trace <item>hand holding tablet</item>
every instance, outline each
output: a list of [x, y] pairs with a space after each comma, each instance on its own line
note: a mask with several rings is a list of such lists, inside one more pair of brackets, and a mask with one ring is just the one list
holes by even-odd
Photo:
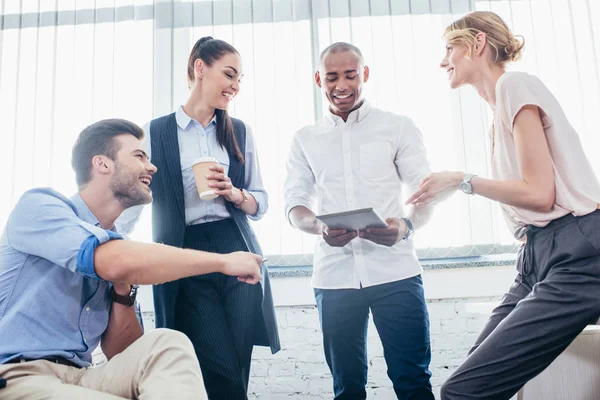
[[382, 217], [371, 207], [367, 208], [316, 216], [316, 218], [326, 225], [329, 230], [339, 230], [358, 231], [370, 228], [385, 228], [389, 226]]
[[372, 208], [365, 208], [356, 210], [317, 216], [316, 218], [326, 225], [323, 235], [324, 239], [330, 246], [337, 247], [343, 247], [353, 239], [358, 236], [363, 239], [368, 240], [380, 245], [388, 246], [392, 246], [401, 241], [406, 236], [407, 228], [406, 222], [401, 219], [395, 218], [389, 218], [385, 220]]

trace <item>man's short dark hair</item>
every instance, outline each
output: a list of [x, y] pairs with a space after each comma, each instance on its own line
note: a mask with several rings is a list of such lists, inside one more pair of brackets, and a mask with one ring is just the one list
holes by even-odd
[[83, 129], [73, 147], [72, 152], [72, 167], [76, 176], [76, 181], [79, 187], [83, 186], [91, 180], [92, 158], [98, 155], [104, 155], [115, 161], [117, 153], [120, 149], [119, 143], [115, 139], [118, 135], [130, 134], [141, 140], [144, 136], [143, 130], [137, 125], [129, 121], [121, 119], [106, 119], [97, 122]]
[[359, 57], [361, 64], [364, 64], [364, 59], [362, 53], [359, 48], [354, 45], [350, 43], [344, 42], [337, 42], [330, 45], [321, 52], [320, 59], [320, 65], [322, 65], [324, 57], [329, 54], [334, 54], [346, 52], [350, 51], [355, 53]]

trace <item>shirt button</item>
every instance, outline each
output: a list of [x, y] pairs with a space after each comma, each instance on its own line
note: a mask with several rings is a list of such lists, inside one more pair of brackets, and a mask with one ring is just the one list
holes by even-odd
[[85, 311], [89, 312], [90, 311], [90, 307], [88, 306], [86, 306]]

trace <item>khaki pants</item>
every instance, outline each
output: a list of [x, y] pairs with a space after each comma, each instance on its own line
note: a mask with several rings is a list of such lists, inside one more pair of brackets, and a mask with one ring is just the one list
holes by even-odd
[[106, 363], [97, 367], [81, 368], [70, 367], [43, 360], [31, 361], [23, 363], [0, 365], [0, 377], [7, 379], [7, 387], [0, 390], [0, 399], [20, 400], [59, 399], [113, 400], [122, 399], [207, 399], [201, 372], [192, 344], [184, 334], [166, 329], [156, 329], [144, 335], [125, 350]]

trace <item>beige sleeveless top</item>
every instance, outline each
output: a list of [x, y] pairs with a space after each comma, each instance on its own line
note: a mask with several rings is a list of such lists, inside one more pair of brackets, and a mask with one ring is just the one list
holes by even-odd
[[548, 212], [537, 212], [501, 204], [504, 216], [515, 237], [519, 239], [524, 236], [524, 228], [528, 225], [543, 227], [553, 220], [571, 213], [576, 216], [585, 215], [597, 209], [600, 201], [600, 185], [584, 152], [577, 133], [571, 125], [557, 100], [543, 83], [536, 77], [523, 72], [507, 72], [501, 76], [496, 85], [496, 106], [492, 134], [493, 149], [491, 170], [493, 179], [504, 180], [522, 180], [513, 134], [513, 126], [516, 115], [525, 105], [534, 105], [540, 108], [543, 126], [554, 166], [556, 200], [552, 210]]

